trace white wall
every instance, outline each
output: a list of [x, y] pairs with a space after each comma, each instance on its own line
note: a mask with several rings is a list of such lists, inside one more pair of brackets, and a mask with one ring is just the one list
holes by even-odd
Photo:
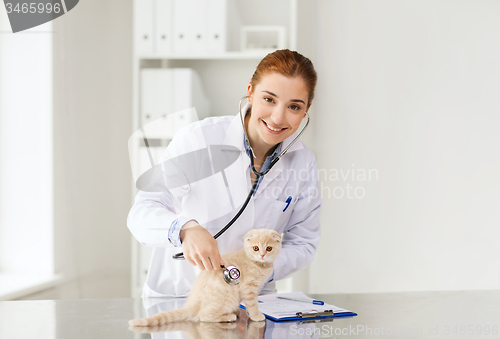
[[364, 191], [364, 198], [325, 198], [321, 217], [323, 234], [317, 259], [311, 269], [310, 292], [365, 292], [480, 289], [500, 288], [500, 103], [499, 99], [500, 87], [500, 1], [421, 0], [417, 1], [387, 0], [320, 0], [318, 8], [318, 49], [316, 66], [319, 72], [316, 107], [316, 151], [320, 167], [329, 171], [355, 169], [357, 175], [370, 169], [376, 169], [371, 180], [352, 179], [328, 180], [323, 184], [339, 197], [342, 187], [347, 195], [347, 184], [358, 188], [358, 196]]
[[31, 31], [12, 34], [7, 13], [1, 8], [0, 16], [0, 82], [0, 272], [51, 275], [54, 269], [53, 246], [53, 212], [52, 137], [52, 38], [50, 22], [38, 27], [38, 32], [49, 32], [33, 34]]
[[87, 0], [79, 2], [72, 11], [54, 21], [54, 123], [55, 217], [56, 271], [71, 276], [81, 276], [105, 270], [111, 274], [130, 275], [130, 234], [126, 226], [126, 217], [131, 204], [130, 190], [131, 172], [128, 156], [127, 141], [132, 131], [132, 1], [114, 0], [104, 1]]

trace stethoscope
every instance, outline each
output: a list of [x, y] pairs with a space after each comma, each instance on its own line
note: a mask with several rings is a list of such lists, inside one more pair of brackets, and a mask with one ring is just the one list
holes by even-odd
[[[253, 151], [246, 133], [242, 108], [242, 102], [250, 97], [245, 95], [239, 102], [239, 113], [241, 120], [245, 139], [249, 149], [249, 154], [251, 165], [251, 169], [256, 177], [244, 203], [236, 215], [229, 221], [227, 225], [220, 230], [214, 237], [215, 240], [226, 231], [241, 215], [247, 206], [255, 190], [260, 178], [267, 174], [276, 163], [285, 155], [288, 150], [297, 140], [309, 124], [310, 118], [308, 112], [305, 112], [307, 119], [306, 123], [299, 133], [285, 149], [271, 161], [270, 165], [264, 171], [260, 172], [255, 169]], [[236, 267], [232, 266], [225, 267], [221, 265], [224, 271], [224, 279], [228, 284], [235, 285], [239, 283], [240, 276], [240, 272]], [[180, 260], [184, 260], [183, 252], [173, 255], [173, 259]]]

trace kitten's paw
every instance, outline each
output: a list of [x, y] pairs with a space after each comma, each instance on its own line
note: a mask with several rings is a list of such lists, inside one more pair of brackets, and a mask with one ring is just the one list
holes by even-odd
[[264, 314], [259, 311], [259, 312], [253, 313], [249, 315], [249, 316], [252, 321], [264, 321], [265, 319], [265, 318]]
[[[248, 331], [252, 331], [257, 330], [266, 326], [266, 322], [264, 321], [252, 321], [251, 319], [247, 319], [246, 323], [247, 329]], [[249, 336], [249, 338], [254, 338], [254, 336]]]

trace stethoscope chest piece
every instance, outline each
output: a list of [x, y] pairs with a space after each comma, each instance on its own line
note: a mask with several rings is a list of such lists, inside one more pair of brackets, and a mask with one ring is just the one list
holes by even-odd
[[223, 274], [225, 282], [231, 285], [235, 285], [239, 284], [240, 280], [240, 271], [234, 266], [228, 266], [227, 268], [223, 265], [220, 267], [224, 269]]

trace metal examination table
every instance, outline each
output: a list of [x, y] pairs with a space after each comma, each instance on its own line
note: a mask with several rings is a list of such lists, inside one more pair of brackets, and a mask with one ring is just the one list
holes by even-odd
[[184, 323], [149, 329], [150, 333], [142, 333], [129, 330], [127, 321], [133, 318], [146, 316], [146, 306], [151, 314], [158, 311], [180, 307], [185, 299], [157, 299], [151, 304], [143, 303], [142, 299], [98, 299], [76, 300], [12, 301], [0, 301], [0, 339], [27, 338], [39, 339], [50, 338], [91, 338], [95, 339], [104, 338], [239, 338], [500, 338], [500, 290], [474, 291], [418, 292], [393, 293], [309, 295], [312, 297], [358, 313], [358, 317], [344, 318], [336, 318], [330, 322], [307, 323], [288, 322], [284, 323], [275, 323], [269, 320], [258, 323], [248, 320], [243, 311], [238, 322], [230, 324], [198, 324]]

